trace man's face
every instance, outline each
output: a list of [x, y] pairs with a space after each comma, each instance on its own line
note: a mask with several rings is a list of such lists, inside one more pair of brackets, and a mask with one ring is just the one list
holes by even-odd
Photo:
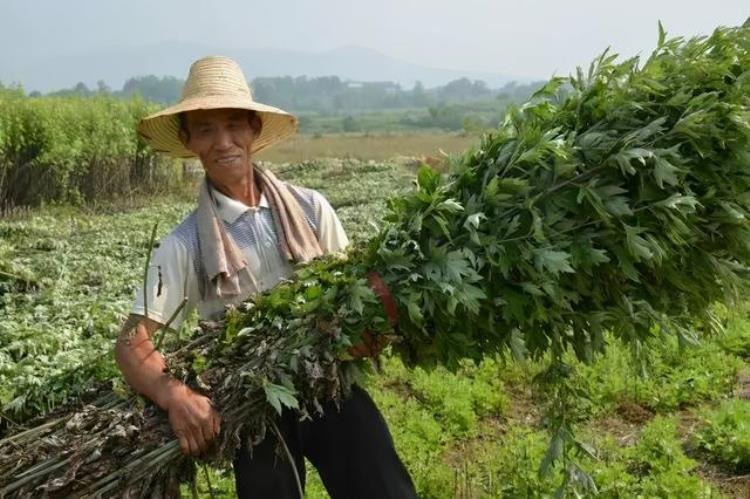
[[234, 184], [247, 175], [250, 162], [250, 149], [256, 133], [251, 126], [248, 119], [248, 111], [237, 109], [190, 110], [186, 115], [186, 127], [189, 135], [182, 138], [188, 148], [199, 157], [209, 178], [218, 186], [225, 186]]

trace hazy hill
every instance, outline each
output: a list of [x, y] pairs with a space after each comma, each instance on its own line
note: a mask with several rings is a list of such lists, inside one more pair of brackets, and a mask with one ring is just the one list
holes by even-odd
[[[428, 87], [442, 85], [452, 80], [463, 77], [484, 81], [491, 87], [499, 87], [511, 80], [520, 79], [501, 73], [471, 72], [425, 67], [396, 59], [366, 48], [349, 46], [319, 53], [311, 53], [276, 49], [236, 50], [189, 43], [172, 42], [126, 48], [90, 50], [90, 52], [28, 59], [0, 60], [0, 81], [7, 83], [20, 82], [27, 91], [37, 90], [43, 92], [70, 87], [81, 81], [93, 88], [98, 80], [103, 80], [113, 88], [120, 88], [127, 79], [133, 76], [150, 74], [185, 78], [190, 63], [201, 56], [217, 54], [227, 55], [238, 60], [248, 78], [272, 76], [310, 76], [338, 75], [343, 79], [363, 81], [393, 81], [409, 88], [418, 80]], [[502, 61], [498, 61], [498, 70], [502, 68]]]

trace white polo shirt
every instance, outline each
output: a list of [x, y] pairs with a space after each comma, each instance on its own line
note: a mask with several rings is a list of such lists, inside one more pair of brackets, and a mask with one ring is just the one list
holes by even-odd
[[[231, 299], [203, 299], [201, 291], [204, 281], [197, 232], [197, 219], [195, 211], [161, 240], [159, 246], [153, 252], [146, 286], [148, 297], [148, 317], [164, 325], [187, 297], [186, 305], [173, 321], [170, 327], [177, 330], [191, 311], [196, 308], [202, 319], [217, 319], [228, 304], [237, 304], [256, 292], [265, 291], [292, 274], [292, 266], [281, 254], [272, 212], [266, 198], [262, 193], [258, 207], [250, 207], [219, 192], [213, 190], [217, 211], [224, 222], [227, 230], [243, 253], [249, 266], [253, 280], [242, 279], [240, 283], [243, 293]], [[332, 207], [323, 195], [314, 190], [290, 185], [291, 189], [304, 211], [306, 220], [317, 236], [322, 250], [326, 253], [340, 251], [348, 245], [349, 241], [341, 223]], [[132, 313], [145, 315], [142, 284], [136, 295]]]

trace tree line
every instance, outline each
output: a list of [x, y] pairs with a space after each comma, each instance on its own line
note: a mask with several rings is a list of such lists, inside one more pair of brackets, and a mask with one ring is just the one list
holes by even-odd
[[[391, 109], [425, 108], [484, 101], [518, 102], [528, 97], [543, 82], [525, 83], [511, 82], [500, 88], [490, 88], [484, 81], [459, 78], [439, 87], [427, 88], [419, 82], [409, 89], [390, 81], [361, 82], [345, 80], [337, 76], [312, 77], [296, 76], [255, 78], [251, 83], [254, 99], [297, 112], [338, 113], [356, 111]], [[81, 81], [73, 87], [52, 92], [46, 95], [87, 97], [104, 94], [127, 98], [138, 95], [147, 100], [166, 105], [179, 101], [184, 80], [171, 76], [146, 75], [129, 78], [120, 90], [113, 90], [101, 79], [95, 88], [90, 88]], [[41, 96], [39, 92], [32, 92], [29, 96]]]

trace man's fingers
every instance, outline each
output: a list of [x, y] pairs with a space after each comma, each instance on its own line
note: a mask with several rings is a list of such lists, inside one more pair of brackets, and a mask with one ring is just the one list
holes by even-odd
[[372, 357], [376, 357], [386, 347], [388, 343], [388, 339], [384, 335], [378, 334], [372, 334], [368, 332], [366, 336], [367, 340], [367, 348], [369, 352]]
[[205, 450], [208, 448], [215, 437], [214, 426], [213, 422], [213, 418], [210, 414], [208, 420], [206, 420], [201, 429], [203, 440], [205, 444], [203, 450]]
[[367, 330], [364, 330], [362, 334], [359, 342], [351, 346], [348, 351], [354, 358], [369, 357], [376, 357], [387, 344], [387, 339], [380, 335], [374, 334]]
[[220, 429], [220, 417], [218, 413], [213, 407], [209, 398], [188, 390], [182, 398], [178, 398], [170, 405], [169, 414], [169, 419], [179, 442], [181, 451], [185, 454], [196, 456], [200, 455], [207, 451]]
[[360, 343], [357, 343], [349, 348], [349, 352], [354, 358], [358, 358], [367, 356], [367, 353], [364, 346]]
[[184, 434], [185, 433], [178, 433], [177, 435], [180, 448], [181, 452], [184, 454], [189, 455], [190, 453], [190, 447], [189, 442], [187, 438]]
[[195, 435], [191, 435], [188, 437], [190, 449], [190, 454], [193, 456], [199, 456], [202, 452], [202, 436], [200, 436], [200, 441]]
[[213, 428], [214, 436], [218, 436], [220, 432], [221, 424], [221, 419], [217, 411], [212, 411], [212, 424]]

